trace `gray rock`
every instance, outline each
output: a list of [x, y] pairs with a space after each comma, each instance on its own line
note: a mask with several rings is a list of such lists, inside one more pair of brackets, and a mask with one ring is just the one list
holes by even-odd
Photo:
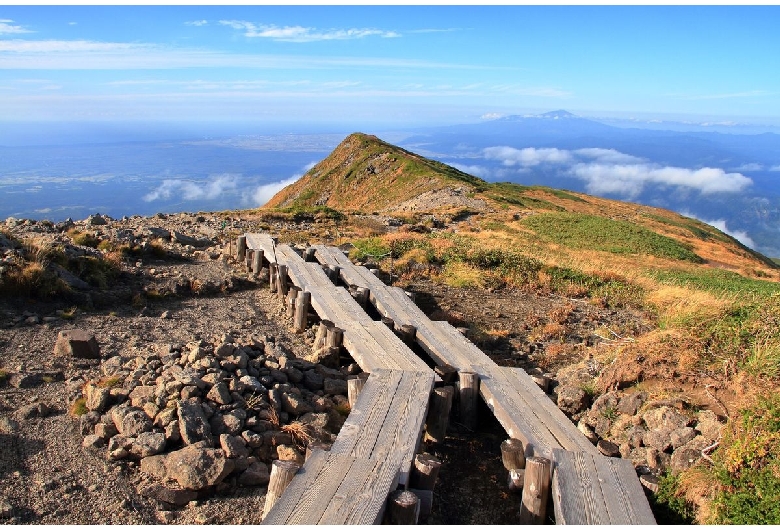
[[185, 369], [177, 365], [173, 365], [168, 369], [168, 373], [178, 381], [187, 386], [195, 386], [200, 389], [205, 389], [206, 384], [198, 375], [195, 371], [189, 368]]
[[155, 399], [156, 386], [144, 385], [138, 385], [129, 393], [128, 398], [132, 406], [137, 407], [143, 407], [144, 404]]
[[194, 490], [199, 490], [218, 484], [234, 470], [234, 463], [225, 456], [224, 452], [220, 449], [203, 448], [196, 446], [188, 446], [180, 450], [172, 452], [167, 456], [165, 466], [168, 479], [174, 480], [183, 488]]
[[130, 454], [129, 450], [132, 447], [133, 439], [119, 433], [111, 438], [108, 443], [108, 457], [111, 459], [118, 460], [127, 458]]
[[696, 437], [696, 432], [693, 428], [689, 427], [681, 427], [683, 428], [676, 429], [670, 433], [670, 438], [671, 444], [674, 449], [677, 449], [686, 444], [692, 440]]
[[177, 506], [183, 506], [197, 499], [198, 493], [199, 492], [181, 488], [168, 484], [151, 483], [139, 486], [138, 493], [143, 496]]
[[581, 387], [570, 385], [559, 385], [557, 388], [557, 405], [565, 414], [574, 415], [579, 413], [587, 408], [589, 402], [589, 398], [586, 392]]
[[662, 406], [643, 413], [642, 418], [647, 426], [648, 430], [665, 430], [670, 431], [687, 426], [691, 420], [686, 416], [669, 406]]
[[95, 425], [94, 434], [105, 440], [107, 440], [112, 437], [119, 433], [118, 431], [113, 423], [108, 423], [100, 422]]
[[663, 452], [649, 446], [645, 451], [645, 457], [648, 465], [654, 472], [661, 473], [670, 467], [672, 456], [667, 453]]
[[323, 376], [318, 373], [314, 370], [308, 370], [304, 372], [303, 379], [303, 383], [306, 388], [312, 391], [323, 390], [324, 380]]
[[242, 432], [244, 424], [244, 420], [240, 418], [236, 411], [232, 411], [226, 414], [215, 413], [209, 422], [212, 430], [212, 434], [217, 435], [225, 434], [238, 435]]
[[620, 399], [617, 406], [617, 412], [631, 416], [635, 415], [641, 407], [647, 400], [648, 396], [647, 392], [634, 392], [634, 393], [623, 395]]
[[148, 432], [138, 434], [128, 451], [130, 454], [139, 458], [143, 458], [160, 454], [165, 450], [166, 440], [164, 433]]
[[298, 416], [314, 411], [314, 407], [306, 400], [301, 396], [291, 393], [282, 393], [282, 408], [284, 412]]
[[608, 457], [619, 457], [621, 453], [618, 445], [608, 440], [599, 440], [597, 444], [597, 449], [604, 455]]
[[89, 382], [84, 388], [85, 405], [89, 410], [99, 412], [104, 412], [108, 405], [111, 394], [109, 388], [101, 388]]
[[219, 438], [220, 440], [220, 445], [225, 454], [229, 458], [249, 457], [250, 452], [243, 438], [227, 434], [221, 434]]
[[671, 435], [671, 431], [667, 430], [649, 430], [643, 437], [643, 442], [646, 447], [652, 448], [662, 452], [666, 451], [672, 447]]
[[54, 349], [54, 355], [70, 357], [82, 359], [100, 359], [100, 349], [94, 335], [84, 330], [78, 329], [68, 329], [60, 331]]
[[325, 378], [323, 382], [323, 389], [326, 395], [334, 395], [338, 394], [347, 395], [347, 382], [341, 379]]
[[140, 470], [144, 473], [160, 480], [164, 480], [167, 474], [165, 466], [167, 455], [154, 455], [140, 459]]
[[206, 398], [222, 405], [228, 404], [232, 402], [230, 392], [227, 386], [224, 382], [219, 382], [214, 385], [207, 394]]
[[261, 447], [263, 444], [263, 436], [249, 430], [246, 430], [241, 433], [241, 437], [243, 438], [245, 442], [248, 447], [253, 448]]
[[261, 462], [252, 462], [248, 467], [238, 478], [238, 483], [244, 486], [260, 486], [268, 484], [270, 477], [269, 471], [266, 465]]
[[177, 413], [179, 420], [178, 424], [181, 438], [185, 444], [190, 445], [202, 441], [208, 441], [211, 445], [211, 436], [212, 432], [208, 421], [200, 404], [195, 400], [179, 401]]
[[259, 380], [251, 376], [247, 375], [239, 378], [239, 382], [243, 384], [248, 391], [254, 392], [258, 394], [264, 394], [269, 391]]
[[85, 436], [82, 443], [82, 447], [89, 449], [98, 449], [104, 447], [106, 443], [105, 439], [95, 434], [92, 434]]
[[303, 372], [292, 366], [287, 366], [284, 370], [290, 383], [296, 384], [300, 383], [303, 379]]
[[696, 429], [702, 436], [708, 440], [713, 441], [717, 440], [720, 435], [720, 432], [723, 426], [718, 419], [716, 414], [712, 411], [708, 410], [703, 410], [698, 413], [697, 418]]
[[146, 414], [143, 410], [130, 407], [122, 417], [120, 424], [115, 424], [119, 433], [127, 437], [135, 437], [142, 433], [150, 431], [153, 427], [151, 419]]

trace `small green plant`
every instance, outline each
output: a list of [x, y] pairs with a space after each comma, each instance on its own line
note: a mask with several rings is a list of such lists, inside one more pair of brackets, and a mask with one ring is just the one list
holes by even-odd
[[86, 398], [77, 398], [71, 405], [69, 412], [72, 416], [79, 417], [87, 413], [88, 411], [86, 404]]
[[602, 410], [601, 414], [606, 420], [613, 421], [617, 419], [619, 415], [619, 413], [615, 407], [609, 406]]
[[582, 383], [579, 387], [586, 395], [591, 401], [598, 395], [598, 390], [595, 384], [592, 380], [591, 382]]
[[74, 244], [93, 248], [97, 248], [100, 243], [100, 241], [97, 237], [92, 234], [85, 232], [81, 232], [76, 229], [70, 229], [67, 233], [71, 238]]
[[695, 516], [695, 507], [689, 502], [678, 494], [679, 486], [679, 476], [666, 472], [660, 478], [658, 486], [658, 492], [653, 495], [650, 500], [653, 508], [653, 512], [659, 524], [693, 524]]

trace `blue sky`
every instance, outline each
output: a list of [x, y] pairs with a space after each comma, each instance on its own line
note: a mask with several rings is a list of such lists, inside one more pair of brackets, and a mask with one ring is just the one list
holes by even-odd
[[427, 6], [0, 6], [0, 121], [57, 120], [259, 121], [269, 123], [372, 124], [393, 126], [462, 123], [492, 116], [564, 109], [581, 114], [713, 120], [780, 124], [780, 6]]

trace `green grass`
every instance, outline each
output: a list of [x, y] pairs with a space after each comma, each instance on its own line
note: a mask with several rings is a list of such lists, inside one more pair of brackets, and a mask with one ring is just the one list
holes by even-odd
[[758, 295], [767, 296], [780, 292], [780, 283], [747, 278], [731, 271], [716, 269], [703, 269], [692, 271], [665, 269], [663, 270], [655, 270], [648, 272], [650, 277], [662, 284], [688, 287], [709, 292], [716, 295], [735, 294], [742, 296]]
[[656, 233], [648, 229], [632, 223], [584, 214], [565, 212], [567, 213], [542, 213], [525, 218], [521, 223], [536, 232], [540, 238], [574, 249], [587, 249], [604, 251], [616, 254], [647, 255], [696, 263], [703, 263], [703, 259], [697, 255], [687, 246], [673, 239]]

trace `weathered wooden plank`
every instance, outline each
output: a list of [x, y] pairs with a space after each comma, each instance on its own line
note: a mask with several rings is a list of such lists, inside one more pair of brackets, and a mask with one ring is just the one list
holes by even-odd
[[287, 524], [293, 511], [297, 510], [311, 513], [312, 509], [311, 505], [316, 499], [307, 497], [305, 493], [311, 489], [316, 482], [327, 462], [330, 454], [326, 451], [315, 449], [312, 454], [290, 483], [282, 496], [264, 518], [262, 524], [267, 525], [276, 525]]
[[276, 254], [275, 252], [276, 242], [269, 234], [249, 233], [245, 234], [246, 238], [247, 247], [251, 249], [260, 249], [264, 251], [264, 258], [270, 263], [276, 263]]
[[497, 378], [506, 378], [507, 384], [511, 385], [530, 404], [534, 404], [533, 411], [551, 432], [563, 449], [574, 451], [582, 451], [594, 455], [600, 454], [596, 448], [582, 434], [571, 421], [522, 369], [516, 368], [501, 368], [497, 367], [491, 371], [496, 372]]
[[526, 455], [535, 455], [552, 458], [552, 448], [561, 448], [555, 438], [533, 413], [529, 404], [522, 400], [513, 389], [507, 387], [505, 383], [491, 376], [483, 376], [480, 382], [480, 394], [499, 422], [504, 428], [510, 437], [520, 439], [526, 448]]
[[[396, 370], [378, 370], [371, 374], [359, 396], [355, 407], [348, 416], [336, 441], [331, 448], [331, 452], [339, 454], [350, 454], [360, 457], [369, 457], [373, 448], [379, 431], [382, 427], [402, 378], [403, 372]], [[345, 434], [342, 438], [341, 432]], [[370, 442], [370, 447], [366, 447]]]
[[378, 524], [381, 520], [388, 494], [397, 487], [397, 471], [399, 463], [396, 458], [386, 458], [382, 459], [356, 459], [351, 473], [344, 479], [318, 524]]
[[598, 454], [594, 459], [604, 496], [607, 501], [607, 506], [610, 524], [656, 524], [656, 522], [633, 465], [630, 461], [623, 459], [606, 457]]

